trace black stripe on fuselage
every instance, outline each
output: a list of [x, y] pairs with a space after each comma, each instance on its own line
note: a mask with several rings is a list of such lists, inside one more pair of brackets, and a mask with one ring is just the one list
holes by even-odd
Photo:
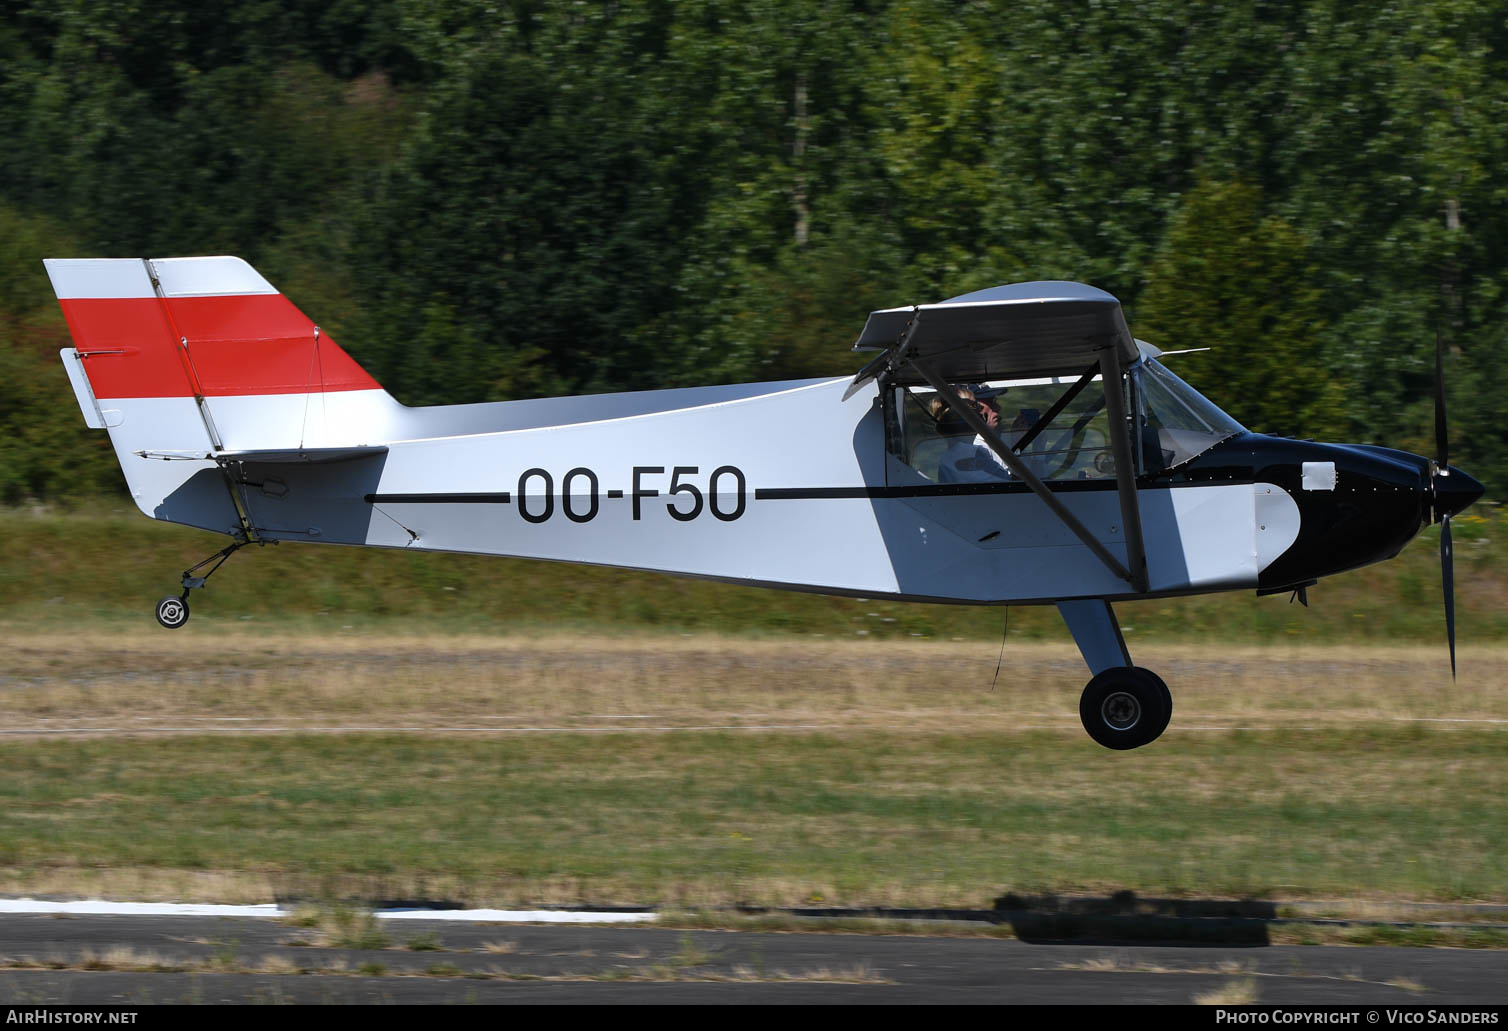
[[[1032, 493], [1028, 485], [1018, 482], [984, 483], [814, 488], [761, 488], [754, 491], [755, 500], [892, 499], [1023, 494]], [[1052, 482], [1047, 485], [1053, 493], [1113, 492], [1118, 488], [1115, 479]], [[1176, 483], [1138, 484], [1139, 489], [1162, 489], [1218, 485], [1231, 485], [1238, 481], [1198, 481]], [[1248, 484], [1253, 481], [1239, 481]]]
[[[759, 488], [754, 491], [755, 500], [789, 500], [894, 499], [1028, 494], [1031, 490], [1023, 482], [986, 483], [798, 488]], [[370, 504], [511, 504], [513, 499], [509, 492], [492, 493], [449, 493], [367, 494], [363, 499]], [[1115, 480], [1054, 481], [1048, 488], [1055, 493], [1102, 492], [1117, 490]], [[1206, 480], [1198, 481], [1138, 485], [1140, 489], [1174, 489], [1199, 486], [1249, 484], [1250, 480]], [[609, 498], [621, 497], [623, 492], [609, 491]]]
[[364, 500], [369, 504], [392, 503], [459, 504], [509, 504], [512, 500], [510, 492], [493, 493], [373, 494], [364, 495]]

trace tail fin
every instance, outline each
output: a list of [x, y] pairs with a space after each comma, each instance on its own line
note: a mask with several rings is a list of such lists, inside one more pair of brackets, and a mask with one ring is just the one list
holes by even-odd
[[227, 452], [314, 449], [361, 445], [377, 438], [393, 401], [370, 375], [246, 262], [234, 256], [155, 259], [45, 259], [45, 264], [76, 347], [61, 352], [87, 422], [107, 428], [136, 501], [150, 515], [224, 530], [226, 497], [202, 500], [208, 514], [187, 518], [162, 513], [162, 503]]

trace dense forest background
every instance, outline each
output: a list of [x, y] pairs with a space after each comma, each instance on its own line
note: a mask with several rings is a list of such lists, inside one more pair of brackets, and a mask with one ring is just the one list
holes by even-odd
[[937, 300], [1000, 282], [1064, 277], [1096, 284], [1122, 298], [1136, 334], [1165, 348], [1212, 347], [1174, 367], [1253, 430], [1383, 443], [1431, 454], [1435, 335], [1446, 342], [1453, 460], [1507, 497], [1508, 321], [1508, 0], [1359, 4], [1336, 0], [969, 3], [955, 0], [690, 0], [620, 3], [555, 0], [2, 0], [0, 34], [0, 501], [79, 501], [122, 489], [103, 435], [85, 430], [55, 352], [69, 340], [40, 261], [45, 256], [160, 256], [228, 252], [246, 257], [407, 404], [429, 404], [852, 372], [860, 362], [848, 350], [870, 309]]

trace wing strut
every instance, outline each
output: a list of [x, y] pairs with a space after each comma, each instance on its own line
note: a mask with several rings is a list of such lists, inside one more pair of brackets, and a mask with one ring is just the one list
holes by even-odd
[[[924, 378], [946, 405], [985, 441], [1012, 473], [1040, 498], [1060, 521], [1072, 531], [1114, 575], [1130, 584], [1138, 590], [1145, 590], [1145, 586], [1139, 586], [1126, 569], [1060, 501], [986, 423], [973, 406], [964, 402], [953, 387], [922, 362], [913, 360], [910, 364]], [[1129, 444], [1123, 440], [1122, 447], [1129, 455]], [[1122, 467], [1117, 453], [1118, 474]], [[1139, 522], [1136, 540], [1140, 542]]]
[[1117, 480], [1118, 491], [1128, 558], [1131, 567], [1129, 581], [1138, 593], [1146, 593], [1149, 587], [1143, 535], [1135, 479], [1134, 463], [1130, 439], [1131, 428], [1126, 416], [1120, 354], [1114, 346], [1107, 346], [1100, 351], [1100, 365]]

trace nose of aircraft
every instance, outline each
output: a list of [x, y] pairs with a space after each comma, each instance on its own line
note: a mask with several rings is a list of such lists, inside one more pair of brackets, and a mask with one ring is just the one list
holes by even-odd
[[1484, 486], [1473, 477], [1454, 467], [1436, 473], [1432, 476], [1433, 506], [1436, 521], [1452, 516], [1469, 506], [1484, 494]]

